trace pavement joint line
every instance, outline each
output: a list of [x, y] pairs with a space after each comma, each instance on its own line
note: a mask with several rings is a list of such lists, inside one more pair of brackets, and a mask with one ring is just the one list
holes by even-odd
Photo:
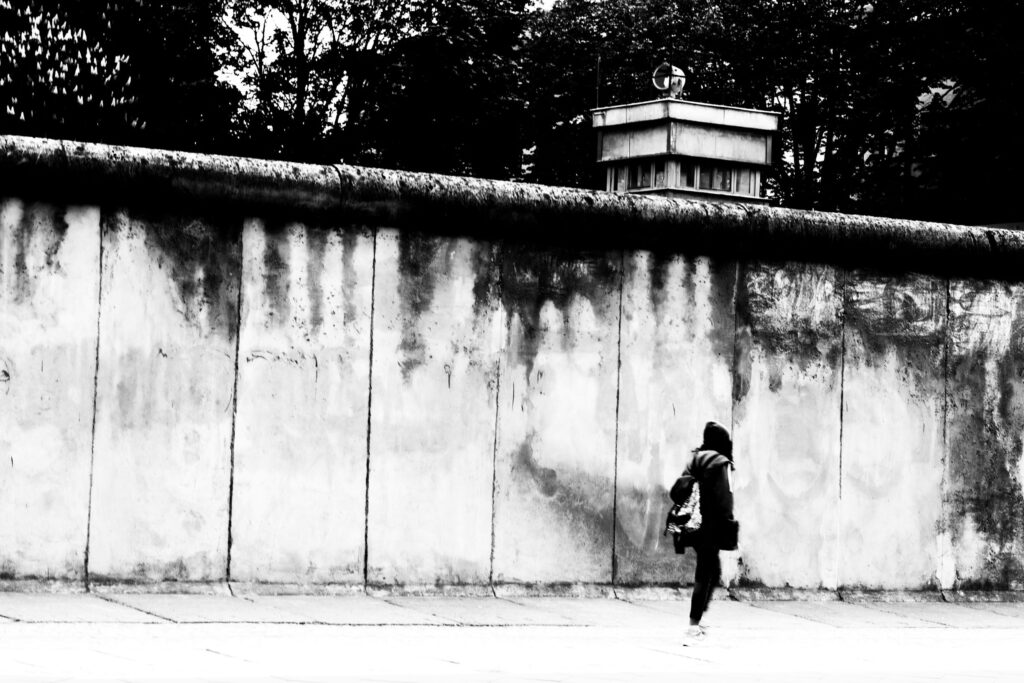
[[756, 609], [777, 614], [782, 614], [813, 623], [831, 628], [840, 629], [837, 626], [802, 615], [790, 613], [791, 612], [778, 612], [767, 607], [752, 602], [746, 603]]
[[[374, 597], [374, 599], [378, 599], [387, 604], [416, 613], [422, 613], [422, 611], [393, 601], [397, 596], [391, 596], [387, 597]], [[446, 618], [435, 615], [431, 613], [429, 616], [440, 619], [443, 621], [450, 621], [451, 625], [461, 626], [465, 625], [457, 620], [450, 620]], [[418, 596], [409, 596], [413, 598]], [[450, 624], [441, 624], [445, 626]]]
[[[885, 608], [891, 603], [879, 602], [872, 603], [859, 603], [870, 609], [874, 609], [881, 612], [898, 616], [906, 616], [894, 610]], [[922, 616], [914, 615], [913, 618], [923, 622], [945, 628], [959, 628], [955, 625]], [[948, 604], [946, 603], [936, 603], [939, 604]]]
[[133, 605], [116, 600], [109, 596], [108, 595], [96, 593], [95, 596], [104, 601], [136, 611], [158, 619], [172, 623], [178, 623], [176, 620], [142, 609]]

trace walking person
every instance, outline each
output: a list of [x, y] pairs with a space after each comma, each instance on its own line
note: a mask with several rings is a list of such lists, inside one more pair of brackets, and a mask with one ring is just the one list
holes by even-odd
[[697, 557], [689, 620], [690, 624], [684, 639], [684, 645], [692, 645], [703, 640], [706, 634], [700, 622], [709, 605], [713, 592], [721, 578], [720, 550], [736, 549], [738, 526], [733, 516], [733, 496], [731, 488], [731, 472], [734, 468], [731, 437], [722, 425], [712, 421], [707, 423], [704, 429], [702, 445], [693, 451], [692, 455], [670, 493], [673, 502], [683, 504], [689, 499], [695, 482], [699, 485], [699, 506], [701, 522], [692, 544]]

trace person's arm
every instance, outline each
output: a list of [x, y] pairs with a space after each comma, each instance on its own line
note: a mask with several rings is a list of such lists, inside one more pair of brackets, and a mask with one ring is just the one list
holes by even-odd
[[[712, 468], [707, 476], [709, 492], [715, 502], [715, 508], [724, 519], [733, 519], [733, 495], [731, 490], [730, 469], [727, 465]], [[704, 491], [702, 485], [702, 496]]]

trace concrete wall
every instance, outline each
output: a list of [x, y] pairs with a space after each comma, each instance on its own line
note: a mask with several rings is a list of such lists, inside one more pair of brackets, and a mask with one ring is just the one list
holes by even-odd
[[476, 295], [490, 286], [492, 277], [478, 267], [491, 261], [488, 244], [381, 229], [377, 235], [372, 398], [367, 581], [374, 584], [480, 584], [489, 581], [491, 550], [491, 520], [498, 349], [501, 340], [498, 308]]
[[502, 364], [496, 455], [494, 518], [494, 581], [499, 582], [611, 582], [612, 572], [615, 442], [621, 253], [589, 253], [516, 247], [498, 252], [501, 269], [500, 293], [507, 321], [507, 343]]
[[842, 275], [833, 267], [791, 262], [775, 266], [751, 263], [741, 269], [737, 295], [736, 352], [734, 371], [734, 444], [736, 464], [736, 516], [744, 522], [744, 551], [740, 558], [739, 581], [816, 588], [835, 588], [838, 583], [838, 529], [841, 433], [840, 407], [842, 391]]
[[83, 577], [90, 489], [90, 469], [99, 295], [100, 211], [94, 207], [60, 206], [8, 198], [0, 200], [0, 573], [5, 579], [22, 577], [76, 579]]
[[237, 362], [230, 570], [231, 579], [312, 583], [361, 581], [364, 573], [366, 476], [366, 447], [374, 244], [372, 231], [276, 219], [245, 221], [242, 232], [242, 290]]
[[[451, 179], [406, 175], [373, 211], [360, 217], [281, 205], [99, 201], [89, 204], [7, 190], [0, 212], [0, 577], [152, 583], [230, 580], [274, 584], [373, 586], [552, 584], [674, 585], [689, 582], [693, 557], [678, 558], [661, 533], [669, 488], [709, 418], [733, 428], [736, 446], [735, 492], [742, 547], [724, 555], [725, 579], [731, 585], [837, 589], [1024, 588], [1024, 385], [1024, 287], [1011, 277], [981, 279], [936, 268], [875, 270], [801, 252], [788, 259], [753, 259], [740, 248], [643, 248], [627, 239], [598, 242], [582, 229], [570, 240], [519, 239], [509, 225], [544, 224], [562, 189], [480, 186], [490, 203], [475, 227], [445, 214], [460, 231], [441, 231], [431, 204], [414, 212], [401, 200], [433, 182], [433, 192], [451, 192]], [[700, 205], [692, 229], [708, 221], [753, 230], [769, 214]], [[655, 199], [650, 207], [689, 210], [694, 204]], [[511, 218], [493, 208], [503, 202], [520, 208]], [[835, 218], [800, 214], [820, 227]], [[596, 220], [618, 208], [585, 209]], [[640, 226], [656, 214], [633, 213]], [[641, 209], [636, 198], [612, 198]]]
[[125, 581], [210, 580], [223, 578], [227, 559], [231, 447], [237, 338], [240, 237], [237, 225], [194, 216], [111, 210], [103, 215], [98, 360], [89, 557], [93, 577]]

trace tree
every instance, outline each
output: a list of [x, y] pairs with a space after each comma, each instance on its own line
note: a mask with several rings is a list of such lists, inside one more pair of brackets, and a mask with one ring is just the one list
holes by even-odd
[[[219, 76], [235, 37], [224, 21], [226, 0], [121, 0], [122, 10], [110, 36], [110, 41], [129, 57], [135, 92], [135, 111], [144, 126], [129, 138], [129, 142], [146, 146], [205, 152], [234, 152], [240, 149], [235, 133], [234, 119], [239, 106], [240, 96], [236, 89]], [[92, 8], [84, 7], [80, 11], [84, 14]]]
[[90, 139], [105, 136], [119, 137], [142, 125], [133, 108], [136, 94], [130, 71], [130, 57], [105, 40], [117, 9], [114, 3], [103, 4], [85, 18], [62, 7], [59, 3], [42, 0], [0, 0], [0, 103], [0, 131], [13, 134]]
[[218, 80], [219, 57], [216, 50], [226, 37], [220, 20], [223, 4], [214, 0], [189, 3], [112, 0], [86, 6], [49, 0], [3, 0], [0, 4], [0, 25], [5, 26], [0, 42], [0, 96], [6, 104], [0, 116], [3, 132], [124, 144], [137, 144], [206, 151], [228, 148], [231, 138], [231, 121], [237, 100], [232, 88]]
[[347, 161], [405, 169], [506, 178], [521, 176], [523, 139], [522, 69], [519, 58], [525, 14], [525, 0], [470, 0], [429, 5], [419, 16], [419, 28], [396, 41], [386, 57], [373, 59], [358, 86], [352, 88], [347, 111], [347, 126], [338, 136]]
[[909, 216], [919, 211], [917, 170], [920, 151], [921, 95], [949, 78], [948, 55], [958, 53], [953, 27], [964, 20], [965, 4], [953, 1], [919, 0], [864, 2], [853, 0], [649, 0], [639, 3], [622, 0], [562, 0], [535, 19], [527, 52], [530, 96], [533, 180], [594, 187], [593, 138], [588, 112], [599, 92], [602, 105], [654, 98], [647, 74], [663, 59], [684, 68], [688, 75], [685, 98], [719, 104], [775, 110], [783, 116], [776, 144], [778, 155], [766, 181], [775, 202], [788, 206]]
[[950, 3], [955, 9], [943, 15], [941, 29], [948, 38], [941, 54], [945, 79], [931, 89], [924, 100], [920, 125], [920, 139], [915, 159], [916, 191], [915, 212], [924, 218], [966, 223], [1021, 222], [1022, 214], [1018, 200], [1017, 167], [1024, 154], [1024, 111], [1018, 102], [1024, 86], [1024, 46], [1019, 39], [1018, 28], [1024, 20], [1024, 2], [1011, 0], [991, 3]]
[[346, 125], [352, 92], [364, 86], [368, 56], [384, 57], [397, 39], [408, 33], [417, 21], [420, 3], [390, 0], [235, 0], [228, 5], [230, 21], [238, 35], [233, 64], [245, 95], [241, 124], [252, 150], [259, 155], [312, 161], [329, 160], [332, 155], [325, 143], [340, 127]]

